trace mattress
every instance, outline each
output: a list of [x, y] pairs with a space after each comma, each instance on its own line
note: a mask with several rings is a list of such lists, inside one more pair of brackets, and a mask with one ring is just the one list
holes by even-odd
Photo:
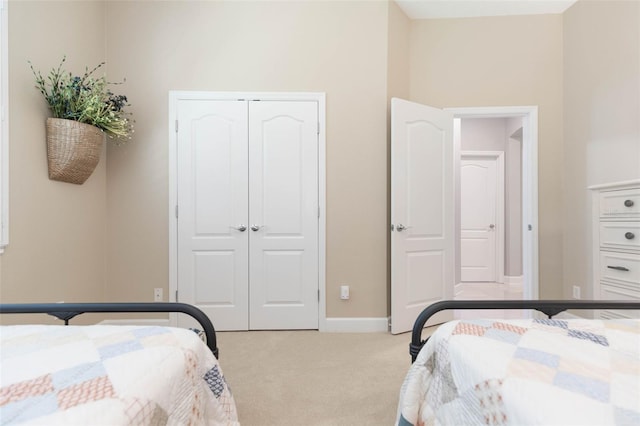
[[403, 426], [434, 425], [636, 425], [640, 424], [640, 320], [537, 320], [459, 320], [441, 325], [428, 340], [407, 374], [401, 389], [396, 423]]
[[169, 424], [238, 425], [234, 400], [220, 365], [209, 349], [194, 331], [168, 327], [144, 326], [72, 326], [21, 325], [0, 327], [0, 424], [84, 425]]

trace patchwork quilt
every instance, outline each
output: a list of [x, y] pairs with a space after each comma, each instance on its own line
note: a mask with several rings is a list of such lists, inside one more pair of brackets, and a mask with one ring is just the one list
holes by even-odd
[[22, 325], [0, 327], [0, 424], [79, 425], [238, 425], [234, 400], [221, 369], [211, 351], [193, 331], [175, 328], [150, 326], [65, 326]]
[[640, 320], [585, 320], [581, 319], [553, 320], [466, 320], [454, 321], [441, 325], [424, 346], [409, 371], [402, 386], [396, 424], [401, 426], [452, 425], [640, 425]]

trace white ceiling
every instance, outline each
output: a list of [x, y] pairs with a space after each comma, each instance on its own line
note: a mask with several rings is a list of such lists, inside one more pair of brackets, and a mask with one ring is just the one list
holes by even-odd
[[520, 15], [545, 14], [561, 14], [578, 0], [394, 0], [410, 19], [418, 19], [457, 18], [464, 17], [493, 16]]

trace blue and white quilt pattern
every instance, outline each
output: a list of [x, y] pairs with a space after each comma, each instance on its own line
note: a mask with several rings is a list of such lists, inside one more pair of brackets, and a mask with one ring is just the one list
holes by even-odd
[[640, 425], [640, 320], [613, 320], [609, 321], [573, 319], [568, 320], [493, 320], [453, 321], [440, 326], [425, 345], [407, 375], [402, 388], [396, 424], [404, 426], [445, 425]]
[[217, 360], [196, 334], [189, 330], [166, 327], [106, 326], [42, 326], [22, 325], [0, 327], [1, 350], [0, 381], [0, 424], [93, 425], [135, 424], [140, 425], [186, 424], [237, 425], [237, 415], [234, 400]]

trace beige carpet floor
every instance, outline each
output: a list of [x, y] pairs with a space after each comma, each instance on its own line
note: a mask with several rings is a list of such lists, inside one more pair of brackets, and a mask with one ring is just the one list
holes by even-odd
[[[315, 331], [253, 331], [249, 332], [217, 332], [220, 353], [220, 364], [234, 395], [241, 424], [246, 426], [295, 425], [394, 425], [400, 387], [410, 364], [408, 349], [410, 333], [395, 336], [385, 333], [322, 333]], [[426, 329], [422, 337], [430, 333]]]

